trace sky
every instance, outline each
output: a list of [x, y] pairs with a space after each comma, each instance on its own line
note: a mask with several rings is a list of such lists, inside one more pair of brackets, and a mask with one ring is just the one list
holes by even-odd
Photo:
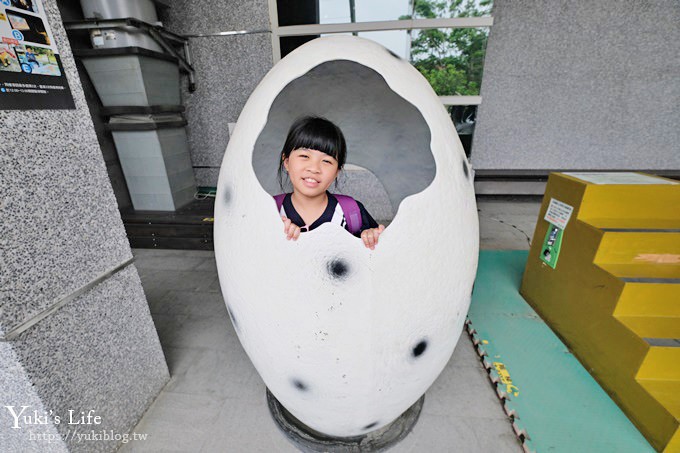
[[[355, 0], [356, 22], [374, 21], [397, 20], [400, 16], [410, 14], [410, 0]], [[402, 30], [388, 31], [358, 33], [360, 37], [364, 37], [378, 42], [401, 57], [408, 59], [410, 51], [410, 40], [406, 31]], [[320, 24], [350, 22], [349, 0], [319, 0], [320, 14]]]

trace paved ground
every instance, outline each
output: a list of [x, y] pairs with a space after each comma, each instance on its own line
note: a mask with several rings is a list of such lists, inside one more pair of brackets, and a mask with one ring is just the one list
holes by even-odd
[[[219, 287], [213, 252], [134, 249], [136, 262], [172, 378], [134, 430], [138, 433], [149, 433], [146, 441], [127, 444], [119, 451], [127, 452], [293, 452], [297, 451], [279, 431], [270, 416], [266, 405], [264, 384], [246, 356], [230, 323]], [[515, 436], [467, 335], [463, 334], [449, 363], [427, 393], [420, 419], [409, 436], [389, 451], [396, 453], [411, 452], [522, 452], [521, 447]], [[481, 247], [489, 249], [528, 249], [540, 206], [539, 201], [479, 201]]]

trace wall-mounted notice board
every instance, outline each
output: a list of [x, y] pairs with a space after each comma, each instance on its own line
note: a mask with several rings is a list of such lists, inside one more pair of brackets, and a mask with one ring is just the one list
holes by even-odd
[[0, 0], [0, 110], [17, 109], [21, 110], [38, 109], [75, 109], [74, 102], [56, 45], [41, 0]]

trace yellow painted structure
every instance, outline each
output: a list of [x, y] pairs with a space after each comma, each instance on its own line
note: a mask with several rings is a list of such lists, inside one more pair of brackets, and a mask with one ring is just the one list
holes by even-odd
[[[560, 337], [658, 451], [680, 452], [680, 265], [680, 184], [667, 184], [670, 180], [657, 177], [658, 184], [597, 184], [561, 173], [550, 174], [521, 287], [521, 294]], [[538, 258], [549, 224], [544, 218], [552, 198], [574, 207], [564, 232], [558, 260], [554, 270]]]

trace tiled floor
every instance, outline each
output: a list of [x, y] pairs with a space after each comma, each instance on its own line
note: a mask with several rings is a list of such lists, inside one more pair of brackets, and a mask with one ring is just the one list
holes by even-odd
[[[293, 452], [297, 451], [278, 430], [267, 410], [264, 384], [246, 356], [230, 323], [219, 287], [213, 252], [134, 249], [136, 262], [172, 378], [133, 431], [148, 434], [147, 440], [124, 445], [120, 452]], [[394, 452], [518, 452], [522, 450], [467, 336], [463, 334], [449, 363], [427, 393], [420, 419], [407, 438], [390, 450]], [[479, 201], [481, 247], [494, 249], [527, 249], [537, 218], [540, 201]]]

